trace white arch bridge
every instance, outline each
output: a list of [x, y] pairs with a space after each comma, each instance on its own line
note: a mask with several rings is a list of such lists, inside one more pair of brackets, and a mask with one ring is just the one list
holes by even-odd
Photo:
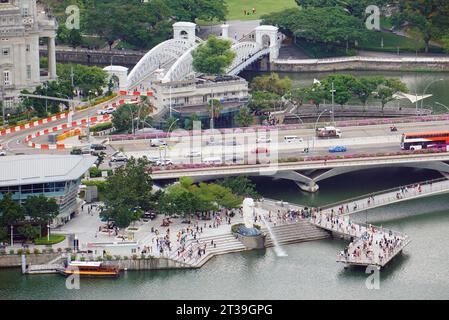
[[[143, 85], [148, 84], [156, 80], [164, 83], [176, 81], [180, 81], [195, 75], [192, 64], [192, 52], [204, 41], [196, 36], [196, 24], [188, 22], [178, 22], [173, 25], [174, 33], [173, 39], [168, 40], [158, 45], [149, 51], [138, 63], [129, 74], [127, 78], [127, 83], [128, 91], [138, 90]], [[228, 31], [229, 25], [222, 25], [222, 33], [221, 38], [228, 39], [233, 41], [232, 50], [236, 53], [236, 57], [231, 65], [227, 70], [227, 74], [232, 75], [237, 75], [251, 64], [264, 56], [269, 55], [271, 61], [278, 58], [279, 50], [283, 36], [278, 33], [278, 28], [273, 26], [258, 26], [250, 34], [238, 41], [228, 38]]]

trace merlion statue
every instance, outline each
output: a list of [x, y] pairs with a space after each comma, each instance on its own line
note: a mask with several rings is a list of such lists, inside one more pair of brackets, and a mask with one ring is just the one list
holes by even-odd
[[253, 228], [253, 219], [254, 219], [253, 215], [255, 206], [254, 200], [251, 198], [245, 198], [243, 201], [242, 212], [243, 210], [243, 217], [244, 223], [246, 228]]

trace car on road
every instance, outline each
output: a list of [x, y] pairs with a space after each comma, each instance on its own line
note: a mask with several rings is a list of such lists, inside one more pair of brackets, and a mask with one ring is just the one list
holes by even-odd
[[214, 140], [212, 137], [210, 140], [206, 141], [206, 145], [208, 146], [212, 146], [221, 145], [223, 144], [221, 140], [220, 141]]
[[303, 142], [303, 139], [298, 137], [299, 136], [284, 136], [284, 140], [286, 143]]
[[100, 144], [93, 144], [90, 146], [91, 150], [99, 151], [101, 150], [105, 150], [108, 148], [104, 145]]
[[150, 146], [153, 147], [167, 146], [167, 143], [164, 141], [160, 139], [151, 139], [150, 142]]
[[156, 165], [160, 166], [164, 166], [173, 165], [173, 163], [171, 159], [160, 159], [156, 161]]
[[197, 151], [191, 151], [187, 153], [186, 156], [188, 158], [202, 157], [201, 156], [201, 152]]
[[269, 154], [270, 152], [268, 148], [258, 147], [260, 148], [257, 148], [253, 150], [252, 149], [252, 153], [259, 154]]
[[245, 160], [243, 156], [235, 155], [231, 156], [225, 157], [225, 162], [228, 163], [232, 163], [243, 162]]
[[6, 156], [6, 152], [4, 151], [0, 151], [0, 156]]
[[348, 149], [344, 146], [337, 146], [333, 147], [330, 147], [328, 151], [332, 153], [346, 152], [347, 150]]
[[100, 115], [112, 114], [116, 109], [113, 107], [109, 107], [105, 109], [101, 109], [97, 111], [97, 114]]
[[127, 162], [128, 160], [128, 158], [121, 152], [116, 152], [111, 156], [110, 161], [113, 162]]
[[69, 153], [72, 155], [81, 155], [82, 153], [80, 148], [73, 148], [71, 152]]
[[269, 143], [273, 140], [271, 138], [264, 136], [260, 136], [262, 137], [258, 137], [256, 140], [256, 143]]

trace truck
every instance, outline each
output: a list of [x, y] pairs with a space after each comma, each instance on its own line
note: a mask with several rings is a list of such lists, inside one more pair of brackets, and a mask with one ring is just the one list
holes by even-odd
[[340, 129], [333, 127], [324, 127], [322, 128], [317, 128], [316, 131], [316, 136], [320, 138], [341, 138], [342, 134]]

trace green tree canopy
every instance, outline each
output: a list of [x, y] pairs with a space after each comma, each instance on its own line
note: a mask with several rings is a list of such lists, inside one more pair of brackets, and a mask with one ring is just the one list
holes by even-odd
[[154, 207], [155, 198], [151, 192], [153, 184], [148, 168], [150, 164], [146, 157], [137, 159], [131, 158], [125, 166], [116, 169], [115, 173], [107, 178], [104, 192], [105, 198], [105, 210], [100, 214], [104, 218], [115, 221], [120, 228], [124, 228], [128, 227], [130, 223], [139, 219], [142, 212]]
[[18, 202], [13, 200], [11, 194], [5, 194], [0, 201], [0, 225], [6, 226], [11, 225], [24, 220], [25, 218], [25, 210]]
[[26, 216], [32, 221], [39, 224], [46, 224], [54, 219], [59, 213], [59, 207], [55, 199], [46, 197], [42, 195], [31, 197], [27, 198], [23, 203], [23, 207], [25, 211]]
[[238, 113], [236, 114], [234, 119], [236, 124], [240, 127], [248, 127], [254, 124], [254, 116], [250, 110], [246, 107], [241, 107]]
[[271, 73], [270, 75], [262, 76], [255, 77], [251, 82], [250, 86], [252, 90], [257, 91], [261, 91], [273, 93], [282, 96], [286, 94], [291, 90], [292, 84], [291, 79], [287, 76], [281, 78], [278, 73]]
[[232, 41], [219, 39], [216, 35], [210, 35], [207, 41], [199, 46], [199, 47], [192, 52], [193, 62], [193, 69], [197, 72], [208, 74], [221, 74], [225, 73], [226, 68], [230, 66], [237, 54], [231, 50]]

